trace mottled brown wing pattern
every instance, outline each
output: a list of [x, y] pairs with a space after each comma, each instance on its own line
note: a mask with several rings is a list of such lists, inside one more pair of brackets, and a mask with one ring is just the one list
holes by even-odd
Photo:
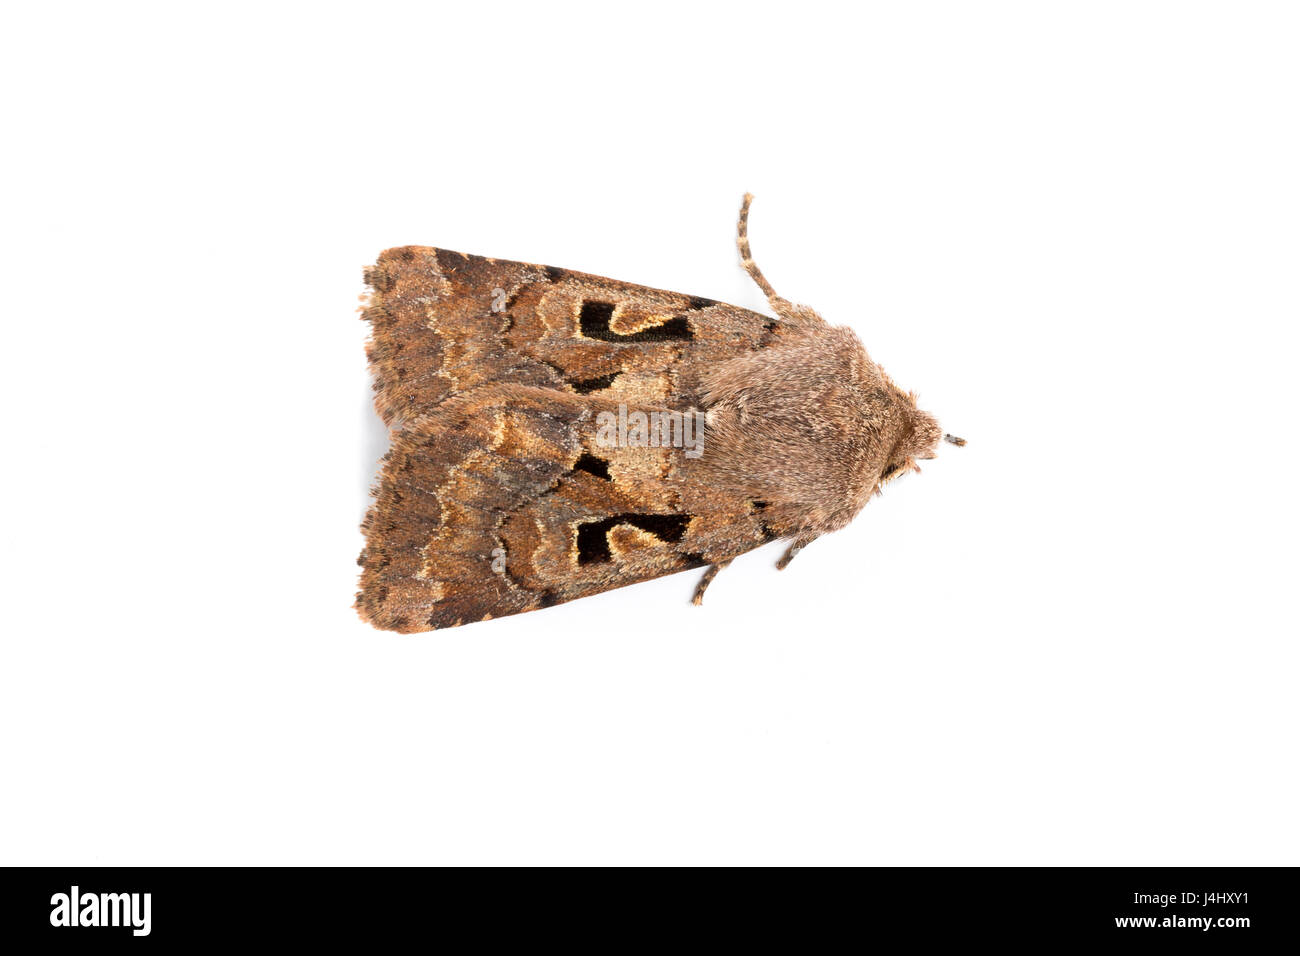
[[386, 251], [366, 276], [373, 293], [363, 316], [373, 325], [368, 352], [375, 380], [376, 408], [391, 428], [391, 444], [366, 522], [358, 612], [375, 626], [402, 631], [426, 630], [518, 613], [728, 558], [770, 540], [775, 533], [764, 524], [764, 502], [718, 500], [706, 483], [691, 478], [699, 463], [678, 447], [609, 447], [596, 443], [596, 416], [619, 408], [682, 411], [701, 408], [701, 375], [713, 364], [766, 346], [780, 331], [769, 317], [730, 305], [555, 268], [482, 258], [432, 248], [408, 247]]

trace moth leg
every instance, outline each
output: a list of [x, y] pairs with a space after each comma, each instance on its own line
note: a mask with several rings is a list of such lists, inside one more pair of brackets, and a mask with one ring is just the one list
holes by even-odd
[[763, 292], [774, 312], [781, 318], [793, 324], [800, 325], [821, 324], [824, 320], [813, 310], [806, 306], [798, 305], [776, 294], [774, 288], [762, 273], [753, 258], [747, 231], [748, 213], [754, 195], [746, 193], [743, 200], [738, 223], [738, 234], [737, 243], [742, 259], [742, 266]]
[[732, 559], [726, 559], [726, 560], [713, 564], [705, 571], [698, 584], [692, 600], [693, 605], [697, 606], [701, 605], [703, 596], [710, 583], [722, 569], [726, 567], [731, 563]]
[[774, 308], [776, 301], [784, 301], [776, 294], [774, 289], [758, 267], [753, 259], [747, 232], [747, 224], [750, 205], [754, 197], [751, 193], [746, 193], [743, 200], [738, 223], [738, 234], [737, 243], [742, 259], [742, 266], [761, 289]]
[[809, 544], [816, 539], [820, 535], [815, 534], [799, 536], [789, 547], [784, 555], [778, 561], [776, 565], [778, 570], [782, 570]]

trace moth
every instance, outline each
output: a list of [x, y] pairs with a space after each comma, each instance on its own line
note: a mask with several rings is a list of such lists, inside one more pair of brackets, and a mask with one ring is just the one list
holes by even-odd
[[784, 568], [813, 539], [846, 526], [882, 486], [934, 456], [942, 440], [961, 445], [872, 361], [855, 333], [777, 295], [753, 260], [746, 229], [752, 195], [741, 204], [737, 239], [743, 267], [763, 291], [775, 317], [716, 301], [557, 268], [414, 246], [388, 249], [364, 275], [371, 290], [362, 311], [372, 330], [367, 347], [378, 413], [390, 429], [390, 444], [363, 528], [365, 539], [357, 611], [371, 625], [404, 633], [441, 628], [537, 609], [691, 568], [706, 568], [692, 599], [698, 605], [713, 578], [737, 556], [778, 538], [791, 541], [777, 567]]

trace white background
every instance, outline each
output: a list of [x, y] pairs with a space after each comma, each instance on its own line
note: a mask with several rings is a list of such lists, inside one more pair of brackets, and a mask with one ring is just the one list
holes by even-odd
[[[11, 5], [2, 18], [5, 529], [0, 715], [0, 862], [35, 864], [425, 863], [1297, 864], [1296, 537], [1300, 30], [1288, 4], [1176, 3], [407, 5], [365, 4]], [[408, 637], [370, 630], [352, 612], [361, 516], [385, 437], [372, 414], [357, 305], [362, 269], [385, 247], [413, 243], [552, 264], [765, 308], [737, 264], [733, 225], [743, 191], [756, 192], [751, 231], [756, 257], [780, 292], [856, 329], [875, 358], [969, 446], [945, 451], [778, 574], [776, 544], [735, 561], [696, 609], [688, 603], [698, 571], [489, 624]]]

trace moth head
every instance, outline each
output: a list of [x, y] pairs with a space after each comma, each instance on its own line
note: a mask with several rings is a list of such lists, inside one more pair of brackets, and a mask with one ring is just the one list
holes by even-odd
[[882, 485], [910, 471], [920, 471], [917, 461], [935, 458], [941, 441], [964, 446], [965, 440], [944, 433], [935, 418], [929, 413], [915, 407], [915, 398], [909, 395], [907, 412], [895, 443], [887, 455], [880, 471], [879, 484]]

